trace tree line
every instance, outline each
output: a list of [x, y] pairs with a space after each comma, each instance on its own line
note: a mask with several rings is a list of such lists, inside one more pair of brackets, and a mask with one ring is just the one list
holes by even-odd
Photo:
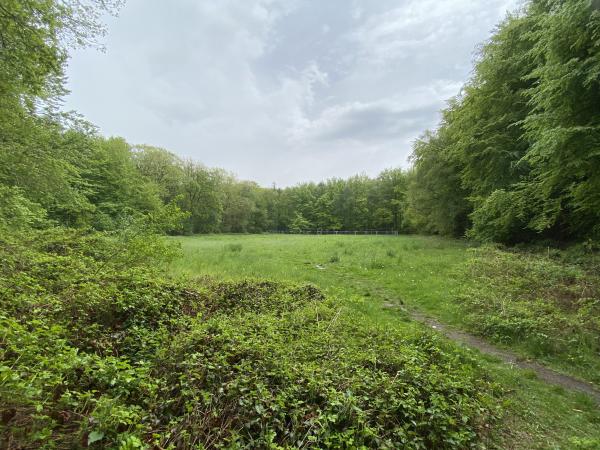
[[0, 214], [5, 225], [46, 227], [51, 224], [111, 231], [141, 215], [161, 214], [167, 207], [177, 207], [186, 213], [182, 233], [193, 233], [379, 229], [438, 234], [510, 243], [539, 239], [576, 240], [600, 238], [600, 13], [597, 3], [589, 0], [531, 0], [522, 10], [508, 16], [480, 50], [472, 76], [458, 96], [450, 100], [437, 129], [425, 132], [414, 144], [411, 169], [387, 169], [374, 178], [363, 175], [284, 188], [260, 186], [254, 182], [240, 180], [226, 170], [209, 168], [160, 148], [144, 145], [131, 145], [121, 138], [105, 138], [78, 116], [60, 112], [59, 101], [64, 92], [64, 70], [69, 50], [75, 46], [93, 45], [100, 29], [97, 23], [100, 11], [112, 10], [118, 2], [95, 1], [73, 2], [38, 0], [6, 0], [0, 7], [1, 46], [0, 57]]
[[264, 188], [254, 182], [238, 180], [234, 175], [221, 169], [212, 169], [188, 160], [184, 161], [166, 150], [148, 146], [138, 146], [131, 149], [133, 164], [140, 174], [156, 186], [163, 203], [174, 202], [189, 215], [184, 227], [184, 232], [195, 233], [218, 232], [249, 233], [271, 231], [352, 230], [376, 229], [381, 230], [397, 230], [405, 227], [402, 208], [406, 187], [407, 174], [400, 169], [385, 170], [375, 178], [359, 175], [346, 179], [332, 179], [318, 183], [305, 183], [285, 188]]
[[73, 2], [37, 0], [8, 0], [0, 5], [0, 214], [4, 227], [46, 227], [54, 225], [108, 231], [122, 228], [140, 216], [159, 215], [171, 204], [187, 213], [181, 232], [190, 233], [229, 232], [260, 232], [272, 230], [290, 230], [364, 228], [398, 229], [402, 221], [399, 206], [406, 174], [398, 170], [388, 170], [375, 179], [359, 176], [346, 180], [333, 179], [323, 183], [309, 183], [286, 189], [262, 187], [253, 182], [240, 180], [222, 169], [212, 169], [189, 160], [183, 160], [166, 150], [144, 145], [132, 146], [121, 138], [107, 138], [100, 135], [95, 127], [73, 114], [60, 112], [60, 99], [65, 94], [64, 71], [69, 51], [76, 46], [94, 45], [101, 28], [98, 19], [103, 13], [115, 11], [119, 3], [96, 0]]
[[426, 132], [416, 143], [412, 157], [414, 168], [408, 194], [413, 223], [421, 230], [455, 236], [469, 235], [480, 240], [513, 243], [537, 239], [570, 240], [596, 239], [600, 238], [600, 3], [588, 0], [532, 0], [520, 11], [507, 17], [498, 27], [491, 39], [481, 47], [471, 80], [463, 88], [461, 94], [449, 102], [438, 129]]
[[167, 150], [150, 146], [132, 146], [121, 138], [105, 138], [80, 123], [75, 127], [42, 116], [22, 114], [17, 120], [0, 122], [4, 138], [2, 146], [7, 149], [0, 154], [0, 189], [2, 193], [0, 208], [4, 217], [15, 224], [45, 226], [52, 223], [72, 227], [108, 231], [121, 228], [124, 223], [140, 215], [157, 214], [171, 203], [187, 213], [181, 233], [252, 233], [269, 231], [346, 230], [397, 230], [405, 227], [402, 210], [407, 174], [399, 169], [390, 169], [373, 178], [362, 175], [346, 179], [331, 179], [321, 183], [306, 183], [286, 188], [264, 188], [254, 182], [241, 180], [222, 169], [209, 168], [190, 160], [183, 160]]

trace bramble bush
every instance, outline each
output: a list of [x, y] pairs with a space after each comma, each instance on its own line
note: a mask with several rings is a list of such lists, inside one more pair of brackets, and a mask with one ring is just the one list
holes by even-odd
[[[260, 280], [222, 281], [213, 279], [177, 280], [166, 278], [160, 269], [167, 257], [177, 251], [162, 238], [146, 236], [141, 240], [108, 233], [90, 233], [59, 228], [0, 236], [0, 430], [0, 447], [11, 449], [56, 448], [103, 448], [126, 449], [155, 448], [460, 448], [481, 446], [500, 412], [495, 396], [498, 388], [472, 358], [426, 332], [410, 334], [403, 328], [385, 328], [362, 319], [336, 299], [325, 297], [317, 287]], [[148, 245], [143, 251], [129, 253], [130, 246], [137, 248], [145, 241]]]

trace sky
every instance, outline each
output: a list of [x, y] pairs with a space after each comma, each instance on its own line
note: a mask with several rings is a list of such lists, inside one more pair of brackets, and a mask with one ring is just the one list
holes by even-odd
[[372, 176], [389, 167], [408, 167], [412, 143], [424, 131], [435, 126], [448, 99], [458, 93], [471, 74], [477, 47], [489, 38], [495, 26], [519, 4], [517, 0], [128, 0], [116, 18], [108, 18], [104, 53], [92, 48], [73, 52], [67, 71], [69, 94], [64, 108], [77, 111], [108, 136], [122, 136], [132, 144], [148, 144], [168, 149], [183, 158], [190, 158], [209, 167], [219, 167], [265, 186], [284, 186], [363, 173]]

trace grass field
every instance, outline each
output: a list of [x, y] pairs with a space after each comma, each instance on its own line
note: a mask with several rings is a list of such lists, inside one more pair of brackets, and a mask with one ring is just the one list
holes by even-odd
[[172, 271], [177, 274], [208, 274], [228, 277], [235, 279], [246, 277], [266, 277], [282, 280], [311, 282], [335, 295], [356, 295], [375, 298], [364, 306], [368, 309], [380, 310], [382, 299], [398, 305], [404, 304], [432, 312], [447, 321], [453, 321], [456, 314], [448, 300], [452, 289], [458, 286], [459, 280], [449, 275], [468, 259], [465, 244], [458, 241], [445, 240], [433, 237], [379, 236], [256, 235], [222, 235], [187, 238], [178, 238], [183, 245], [184, 257], [173, 264]]
[[[467, 326], [465, 305], [455, 300], [469, 282], [464, 269], [473, 258], [465, 242], [418, 236], [309, 236], [287, 235], [220, 235], [176, 238], [182, 244], [183, 256], [174, 262], [170, 269], [174, 275], [215, 276], [237, 280], [249, 277], [313, 283], [333, 297], [341, 298], [358, 319], [396, 328], [399, 324], [409, 333], [424, 326], [412, 322], [406, 310], [414, 310], [426, 313], [445, 323], [460, 326]], [[533, 374], [507, 366], [490, 357], [476, 354], [478, 361], [508, 393], [505, 398], [503, 424], [495, 433], [498, 445], [505, 448], [600, 448], [600, 412], [596, 404], [586, 396], [542, 383]], [[593, 376], [586, 376], [593, 365], [585, 352], [581, 364], [570, 371], [594, 381]], [[535, 347], [520, 345], [517, 339], [505, 344], [525, 353], [536, 353]], [[555, 357], [544, 361], [568, 372], [568, 360]], [[480, 282], [474, 276], [472, 283]]]

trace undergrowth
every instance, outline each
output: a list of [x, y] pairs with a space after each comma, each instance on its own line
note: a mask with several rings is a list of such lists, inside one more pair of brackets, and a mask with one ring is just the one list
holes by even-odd
[[[315, 286], [248, 279], [234, 282], [213, 279], [177, 280], [166, 278], [157, 268], [171, 252], [159, 238], [124, 242], [111, 236], [56, 229], [19, 236], [4, 236], [0, 241], [0, 304], [0, 447], [11, 449], [56, 448], [172, 449], [179, 448], [452, 448], [481, 447], [501, 412], [495, 400], [499, 390], [472, 358], [425, 332], [408, 332], [402, 327], [381, 327], [351, 313], [339, 300], [325, 297]], [[137, 246], [136, 258], [126, 260], [131, 246]]]
[[545, 255], [520, 251], [507, 251], [491, 247], [484, 247], [472, 250], [472, 257], [463, 274], [465, 281], [458, 297], [468, 314], [466, 320], [470, 327], [498, 342], [517, 347], [538, 358], [546, 359], [567, 370], [600, 384], [600, 276], [587, 265], [572, 263], [573, 259], [560, 252], [556, 255], [550, 252]]

